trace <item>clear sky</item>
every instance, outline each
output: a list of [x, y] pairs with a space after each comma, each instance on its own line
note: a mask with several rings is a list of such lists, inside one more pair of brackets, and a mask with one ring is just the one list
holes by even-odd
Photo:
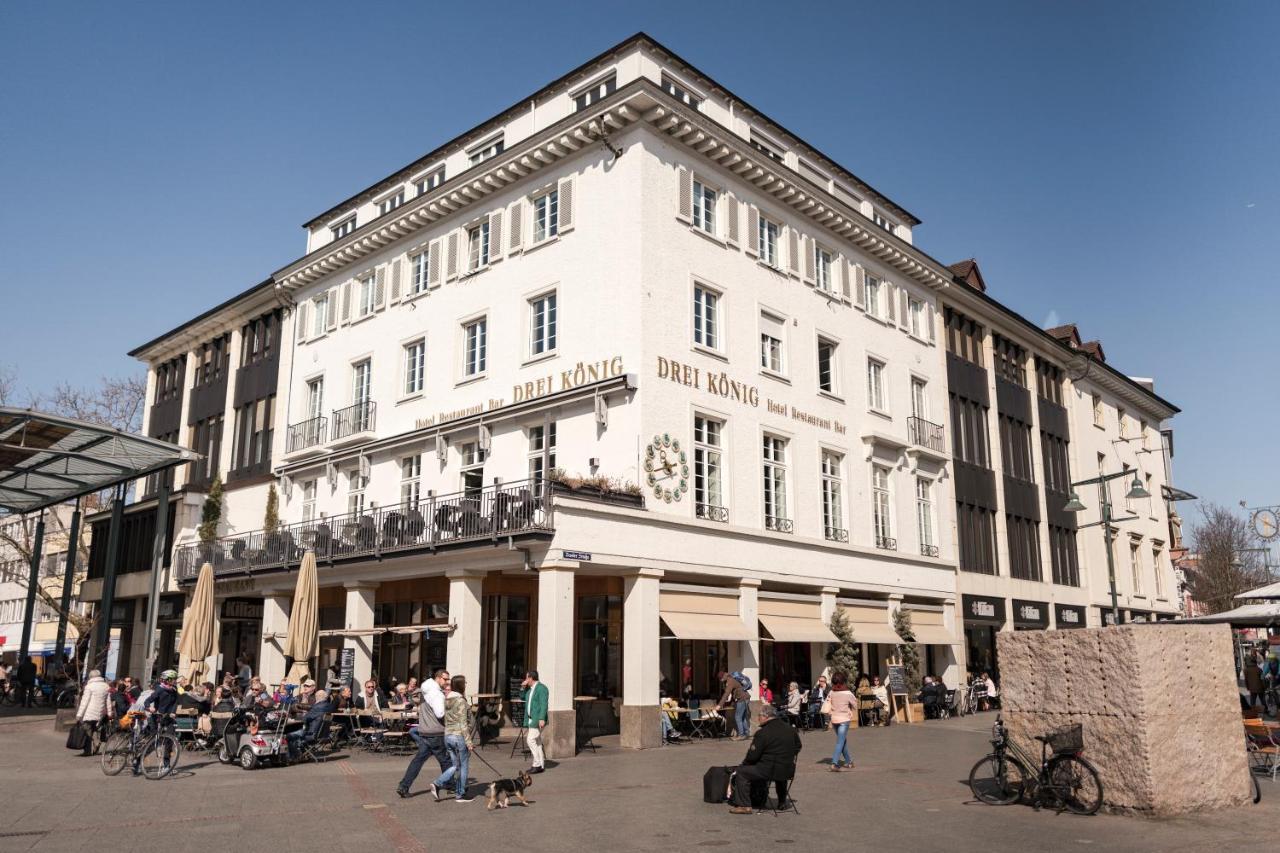
[[305, 250], [300, 224], [640, 29], [647, 32], [923, 219], [915, 243], [944, 262], [977, 256], [992, 294], [1038, 324], [1077, 322], [1086, 338], [1101, 338], [1111, 364], [1131, 375], [1156, 377], [1158, 392], [1179, 405], [1175, 482], [1218, 502], [1280, 502], [1276, 451], [1266, 439], [1278, 425], [1275, 254], [1280, 223], [1280, 3], [1187, 2], [637, 3], [313, 2], [3, 3], [0, 13], [0, 362], [17, 370], [21, 386], [38, 392], [64, 380], [81, 385], [139, 368], [124, 353], [260, 280]]

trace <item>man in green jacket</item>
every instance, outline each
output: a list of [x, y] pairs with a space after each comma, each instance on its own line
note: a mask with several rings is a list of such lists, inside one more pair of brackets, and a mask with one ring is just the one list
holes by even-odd
[[524, 725], [526, 729], [526, 741], [531, 754], [532, 764], [529, 773], [544, 773], [544, 754], [542, 738], [548, 715], [548, 688], [538, 680], [537, 670], [531, 670], [526, 673], [521, 685], [523, 689], [521, 695], [525, 711], [524, 716]]

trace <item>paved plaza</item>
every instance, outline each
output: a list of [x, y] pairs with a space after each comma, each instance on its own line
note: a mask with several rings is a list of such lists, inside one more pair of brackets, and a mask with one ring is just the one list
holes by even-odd
[[[1109, 851], [1269, 850], [1280, 815], [1280, 786], [1263, 779], [1263, 804], [1191, 819], [1152, 821], [1111, 816], [1082, 817], [1034, 811], [1027, 807], [998, 808], [972, 803], [965, 780], [969, 768], [985, 748], [992, 714], [954, 720], [853, 732], [854, 772], [833, 775], [826, 769], [833, 738], [827, 733], [806, 733], [795, 792], [802, 814], [735, 816], [701, 801], [701, 775], [708, 765], [736, 763], [746, 746], [721, 740], [640, 752], [621, 752], [614, 738], [602, 738], [600, 751], [561, 762], [534, 780], [531, 807], [486, 813], [482, 798], [468, 804], [431, 801], [424, 790], [432, 775], [425, 769], [410, 800], [400, 800], [393, 791], [408, 759], [364, 754], [340, 755], [323, 764], [246, 771], [189, 753], [176, 777], [156, 782], [128, 777], [104, 778], [97, 761], [67, 751], [49, 716], [0, 717], [0, 851], [100, 851], [104, 849], [141, 851], [208, 850], [265, 851], [482, 849], [536, 851], [770, 849], [777, 845], [804, 845], [805, 849], [949, 851], [1059, 851], [1077, 847]], [[505, 774], [521, 768], [506, 745], [484, 749], [483, 757]], [[485, 764], [473, 759], [471, 775], [477, 786], [493, 777]]]

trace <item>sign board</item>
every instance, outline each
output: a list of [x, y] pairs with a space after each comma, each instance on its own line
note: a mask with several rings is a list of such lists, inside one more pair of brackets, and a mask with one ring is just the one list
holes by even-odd
[[263, 600], [229, 598], [223, 601], [221, 620], [230, 621], [261, 620], [263, 616]]
[[1085, 628], [1087, 624], [1085, 607], [1060, 604], [1055, 604], [1055, 625], [1057, 629]]
[[891, 659], [886, 661], [887, 673], [887, 682], [893, 715], [909, 723], [913, 721], [912, 698], [908, 691], [905, 665]]
[[[1117, 623], [1111, 607], [1101, 606], [1098, 608], [1101, 618], [1101, 623], [1104, 627], [1109, 626], [1115, 626]], [[1120, 611], [1120, 623], [1123, 624], [1124, 620], [1124, 616], [1123, 611]]]
[[962, 597], [962, 618], [965, 623], [1003, 625], [1005, 621], [1005, 599], [965, 594]]
[[567, 560], [588, 561], [588, 562], [592, 560], [592, 554], [588, 552], [566, 550], [562, 550], [562, 557]]
[[908, 689], [906, 681], [906, 677], [905, 666], [898, 664], [889, 664], [887, 668], [888, 672], [887, 680], [890, 694], [908, 695]]
[[1049, 608], [1046, 602], [1012, 599], [1014, 627], [1021, 629], [1047, 629], [1049, 625]]
[[351, 687], [354, 679], [355, 648], [343, 648], [340, 653], [339, 674], [339, 681], [344, 686]]

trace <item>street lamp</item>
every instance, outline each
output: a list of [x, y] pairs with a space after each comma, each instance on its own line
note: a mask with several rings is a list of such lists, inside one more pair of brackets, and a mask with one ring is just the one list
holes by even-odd
[[[1115, 624], [1120, 625], [1114, 561], [1112, 523], [1135, 519], [1140, 516], [1134, 515], [1113, 519], [1109, 491], [1105, 485], [1107, 482], [1127, 476], [1130, 472], [1122, 471], [1072, 483], [1068, 501], [1063, 507], [1063, 511], [1077, 513], [1086, 509], [1076, 490], [1078, 487], [1096, 484], [1105, 486], [1101, 491], [1101, 521], [1077, 527], [1080, 529], [1100, 525], [1104, 528], [1112, 616]], [[1150, 493], [1145, 488], [1138, 474], [1134, 473], [1133, 480], [1126, 496], [1127, 499], [1138, 499], [1150, 497]]]

